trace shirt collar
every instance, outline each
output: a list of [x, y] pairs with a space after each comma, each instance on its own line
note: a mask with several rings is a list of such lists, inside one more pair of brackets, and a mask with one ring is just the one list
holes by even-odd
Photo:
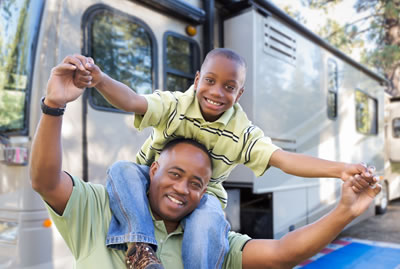
[[[202, 115], [197, 97], [194, 89], [194, 85], [193, 85], [185, 92], [189, 95], [193, 97], [193, 101], [186, 113], [186, 117], [200, 119], [205, 122], [205, 120]], [[230, 108], [222, 114], [220, 118], [215, 121], [210, 123], [220, 123], [226, 126], [231, 118], [233, 113], [235, 109], [234, 108], [237, 104], [234, 105], [234, 106]]]

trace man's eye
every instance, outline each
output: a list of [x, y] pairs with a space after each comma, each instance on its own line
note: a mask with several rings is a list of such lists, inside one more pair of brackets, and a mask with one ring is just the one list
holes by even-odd
[[170, 175], [175, 178], [178, 178], [179, 176], [179, 174], [174, 172], [170, 172]]
[[192, 185], [197, 189], [201, 189], [202, 187], [202, 185], [200, 183], [196, 182], [192, 182]]

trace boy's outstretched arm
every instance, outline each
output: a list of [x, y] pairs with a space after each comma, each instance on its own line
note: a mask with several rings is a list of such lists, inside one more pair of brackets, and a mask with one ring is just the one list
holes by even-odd
[[377, 181], [374, 173], [374, 169], [365, 167], [363, 164], [352, 164], [325, 160], [309, 156], [302, 154], [289, 152], [281, 150], [276, 150], [272, 155], [269, 162], [269, 165], [279, 168], [284, 172], [290, 174], [301, 177], [326, 177], [341, 178], [344, 182], [354, 176], [356, 180], [353, 187], [356, 189], [361, 189], [368, 186], [369, 184], [374, 185]]
[[243, 249], [242, 258], [243, 268], [247, 269], [252, 268], [292, 268], [301, 262], [317, 253], [333, 240], [335, 239], [345, 226], [358, 216], [362, 214], [369, 206], [381, 189], [379, 183], [373, 188], [368, 186], [357, 193], [352, 188], [356, 182], [353, 177], [343, 183], [341, 199], [337, 207], [324, 217], [313, 223], [289, 233], [279, 240], [252, 240], [247, 243]]
[[124, 84], [113, 79], [103, 72], [101, 70], [94, 62], [92, 58], [79, 55], [72, 56], [76, 58], [82, 63], [86, 70], [77, 70], [74, 76], [74, 82], [77, 87], [95, 87], [111, 104], [120, 109], [129, 112], [133, 112], [137, 114], [144, 115], [147, 110], [147, 100], [142, 96], [138, 94], [133, 90]]

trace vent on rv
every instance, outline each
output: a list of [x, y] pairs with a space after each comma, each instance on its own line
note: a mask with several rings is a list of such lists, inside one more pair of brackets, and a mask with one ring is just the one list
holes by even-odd
[[294, 66], [296, 62], [296, 57], [297, 45], [294, 33], [285, 26], [276, 21], [274, 21], [272, 17], [264, 18], [264, 51], [265, 53], [284, 61]]

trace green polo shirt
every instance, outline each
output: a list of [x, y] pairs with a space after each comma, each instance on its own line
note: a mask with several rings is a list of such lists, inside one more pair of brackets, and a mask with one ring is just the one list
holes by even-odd
[[156, 91], [152, 94], [144, 96], [148, 103], [148, 111], [143, 115], [135, 115], [134, 125], [139, 131], [147, 127], [153, 127], [153, 133], [145, 142], [136, 157], [136, 163], [150, 166], [158, 157], [165, 144], [176, 137], [182, 137], [194, 139], [205, 145], [213, 159], [213, 173], [208, 188], [208, 192], [218, 197], [225, 209], [227, 202], [227, 194], [222, 184], [236, 165], [243, 164], [252, 169], [256, 176], [261, 176], [267, 170], [270, 157], [278, 147], [271, 143], [271, 139], [265, 136], [262, 130], [251, 123], [238, 103], [228, 110], [217, 120], [213, 122], [206, 122], [201, 113], [200, 107], [193, 86], [184, 93], [180, 92]]
[[[97, 184], [86, 183], [74, 176], [74, 187], [66, 207], [62, 216], [53, 211], [51, 207], [47, 205], [49, 213], [55, 225], [64, 239], [76, 260], [75, 268], [95, 268], [102, 269], [125, 268], [124, 259], [124, 251], [112, 249], [106, 247], [106, 237], [112, 214], [109, 205], [109, 198], [106, 190], [103, 185]], [[183, 231], [180, 225], [175, 232], [168, 234], [163, 221], [154, 221], [156, 239], [158, 243], [157, 255], [166, 269], [179, 269], [183, 267], [181, 256], [181, 249], [183, 237]], [[230, 250], [224, 262], [223, 268], [241, 269], [242, 261], [241, 249], [250, 238], [247, 236], [231, 232], [228, 237], [230, 244]]]

